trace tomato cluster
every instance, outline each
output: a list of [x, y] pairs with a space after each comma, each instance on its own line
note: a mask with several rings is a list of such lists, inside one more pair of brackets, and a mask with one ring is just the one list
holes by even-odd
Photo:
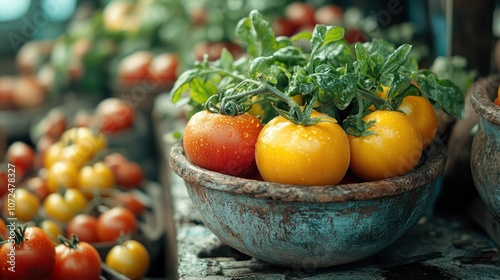
[[[43, 136], [50, 140], [43, 151], [19, 141], [11, 144], [7, 149], [0, 173], [1, 216], [8, 221], [16, 221], [6, 230], [4, 226], [0, 226], [0, 233], [7, 241], [14, 233], [14, 227], [26, 223], [25, 235], [29, 237], [29, 242], [21, 237], [18, 244], [25, 244], [16, 247], [16, 274], [7, 269], [8, 263], [3, 261], [0, 273], [1, 279], [79, 279], [99, 279], [101, 258], [95, 259], [96, 249], [104, 246], [110, 248], [126, 236], [135, 236], [141, 233], [139, 221], [149, 202], [131, 192], [139, 190], [145, 182], [144, 173], [140, 165], [130, 160], [124, 155], [108, 148], [107, 134], [86, 126], [69, 126], [69, 121], [57, 111], [53, 111], [41, 122], [45, 128]], [[139, 265], [130, 266], [124, 262], [134, 257], [121, 256], [110, 252], [129, 249], [131, 255], [138, 254], [147, 255], [147, 251], [141, 243], [130, 249], [128, 244], [138, 241], [128, 240], [118, 248], [110, 250], [107, 260], [118, 270], [123, 270], [130, 277], [142, 277], [148, 268], [148, 258]], [[11, 249], [10, 243], [5, 243], [0, 250], [7, 252]], [[30, 277], [30, 273], [48, 273], [47, 276]], [[37, 245], [39, 239], [49, 244], [51, 248]], [[35, 260], [36, 256], [44, 257], [43, 261]], [[85, 266], [85, 274], [81, 274], [82, 264]], [[24, 254], [35, 256], [30, 259]], [[79, 260], [75, 267], [74, 260]], [[6, 225], [3, 219], [1, 225]]]
[[[248, 54], [236, 62], [227, 52], [218, 62], [202, 64], [181, 74], [171, 92], [172, 101], [177, 102], [188, 89], [193, 114], [186, 126], [182, 141], [187, 159], [198, 166], [225, 174], [287, 184], [304, 185], [333, 185], [341, 183], [378, 180], [407, 174], [420, 164], [423, 153], [435, 139], [437, 132], [436, 106], [458, 119], [463, 113], [464, 97], [459, 87], [449, 80], [439, 78], [428, 70], [419, 69], [411, 53], [411, 46], [407, 44], [398, 47], [381, 39], [363, 43], [350, 43], [344, 29], [338, 26], [317, 24], [312, 7], [302, 2], [294, 2], [284, 11], [289, 20], [304, 21], [314, 26], [313, 32], [301, 31], [300, 36], [278, 37], [258, 11], [253, 11], [237, 25], [235, 34], [246, 44]], [[299, 40], [310, 37], [310, 46], [304, 47]], [[293, 17], [292, 11], [301, 7], [302, 11]]]
[[147, 82], [154, 85], [169, 84], [173, 83], [177, 77], [177, 72], [180, 67], [180, 57], [175, 53], [162, 52], [158, 54], [145, 50], [136, 51], [122, 58], [119, 63], [117, 73], [118, 83], [122, 85], [134, 85], [143, 82]]
[[[77, 235], [73, 234], [68, 238], [58, 235], [58, 244], [54, 245], [53, 240], [43, 227], [23, 225], [5, 224], [4, 220], [0, 219], [0, 225], [1, 239], [7, 241], [0, 244], [0, 278], [7, 280], [41, 279], [58, 280], [74, 279], [91, 280], [101, 279], [101, 265], [103, 261], [97, 249], [91, 244], [81, 240]], [[145, 274], [149, 266], [149, 254], [145, 247], [140, 243], [134, 240], [123, 239], [107, 252], [104, 260], [108, 266], [131, 279], [141, 279]]]

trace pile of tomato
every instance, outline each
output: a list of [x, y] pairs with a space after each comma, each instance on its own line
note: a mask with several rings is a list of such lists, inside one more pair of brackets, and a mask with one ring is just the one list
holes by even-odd
[[[290, 38], [277, 35], [258, 11], [254, 11], [240, 21], [235, 32], [247, 46], [246, 60], [234, 60], [227, 51], [217, 63], [201, 63], [180, 75], [171, 92], [172, 101], [176, 102], [185, 96], [193, 112], [182, 135], [182, 142], [187, 159], [194, 164], [207, 169], [229, 175], [292, 185], [319, 186], [379, 180], [408, 174], [424, 161], [423, 153], [435, 140], [438, 130], [437, 109], [458, 118], [463, 114], [464, 94], [453, 82], [439, 78], [431, 71], [419, 69], [411, 56], [411, 46], [407, 44], [398, 47], [381, 39], [363, 43], [349, 43], [342, 27], [316, 24], [311, 32], [306, 30]], [[310, 47], [304, 49], [296, 41], [302, 38], [309, 38]], [[293, 7], [308, 7], [303, 3], [296, 3], [285, 11], [287, 15]], [[304, 19], [306, 12], [299, 16], [290, 18]], [[312, 18], [310, 24], [316, 23]]]
[[370, 134], [358, 137], [347, 134], [334, 118], [314, 110], [310, 116], [322, 118], [321, 122], [311, 125], [297, 124], [282, 116], [277, 116], [264, 125], [257, 116], [246, 113], [234, 117], [203, 110], [193, 115], [187, 124], [183, 136], [183, 145], [187, 157], [192, 163], [208, 169], [230, 175], [251, 178], [261, 178], [267, 181], [289, 184], [304, 185], [330, 185], [344, 182], [377, 180], [406, 174], [416, 167], [424, 150], [432, 143], [437, 132], [437, 118], [433, 106], [426, 98], [419, 96], [406, 96], [397, 111], [383, 110], [375, 110], [364, 117], [365, 122], [375, 122], [370, 128]]
[[[7, 254], [1, 254], [0, 279], [98, 279], [101, 274], [101, 263], [105, 262], [110, 267], [132, 279], [138, 279], [145, 275], [149, 267], [149, 254], [147, 248], [137, 240], [142, 230], [140, 225], [141, 217], [151, 202], [135, 194], [147, 182], [141, 166], [123, 154], [109, 148], [106, 135], [130, 127], [131, 123], [118, 122], [112, 119], [118, 116], [127, 117], [127, 114], [108, 113], [110, 106], [104, 104], [115, 100], [104, 100], [95, 116], [102, 128], [70, 125], [65, 117], [54, 111], [41, 121], [45, 130], [36, 147], [20, 141], [9, 144], [0, 171], [0, 199], [1, 211], [0, 228], [1, 238], [5, 240], [0, 249]], [[9, 263], [10, 251], [15, 253], [14, 261]]]

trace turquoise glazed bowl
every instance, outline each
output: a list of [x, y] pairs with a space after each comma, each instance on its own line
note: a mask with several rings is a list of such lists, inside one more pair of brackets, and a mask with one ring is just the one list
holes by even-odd
[[443, 144], [431, 146], [424, 155], [423, 163], [407, 175], [379, 181], [327, 186], [304, 186], [288, 185], [234, 177], [206, 170], [190, 163], [186, 158], [181, 143], [173, 145], [170, 155], [170, 165], [174, 172], [184, 179], [194, 206], [200, 213], [204, 224], [224, 243], [252, 257], [269, 263], [283, 266], [315, 268], [326, 267], [354, 262], [376, 254], [394, 242], [413, 226], [421, 217], [432, 199], [436, 180], [444, 170], [446, 159], [446, 149]]
[[473, 140], [471, 152], [471, 170], [474, 183], [479, 195], [492, 215], [500, 222], [500, 107], [492, 102], [496, 97], [500, 82], [500, 75], [495, 75], [478, 81], [472, 89], [470, 100], [472, 106], [479, 116], [479, 128]]

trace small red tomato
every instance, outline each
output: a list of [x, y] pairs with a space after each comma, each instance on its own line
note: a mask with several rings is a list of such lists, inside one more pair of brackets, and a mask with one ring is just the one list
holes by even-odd
[[99, 253], [91, 244], [79, 240], [77, 236], [72, 236], [71, 240], [61, 238], [62, 243], [55, 248], [56, 256], [56, 260], [55, 265], [49, 280], [96, 280], [100, 279], [101, 271], [101, 259]]
[[67, 118], [61, 110], [57, 109], [52, 109], [42, 120], [40, 124], [42, 128], [43, 134], [47, 135], [55, 139], [59, 139], [67, 128]]
[[38, 107], [45, 103], [47, 98], [47, 93], [42, 85], [41, 86], [35, 76], [22, 76], [17, 78], [14, 89], [13, 96], [13, 103], [16, 108], [22, 109], [33, 108]]
[[287, 19], [283, 18], [275, 18], [277, 19], [273, 20], [271, 25], [273, 30], [274, 31], [276, 36], [285, 36], [289, 37], [293, 35], [295, 31], [294, 28], [291, 23]]
[[7, 226], [5, 222], [1, 217], [0, 220], [0, 237], [4, 239], [2, 240], [8, 240], [8, 231]]
[[258, 118], [247, 113], [235, 116], [230, 116], [213, 113], [205, 110], [200, 111], [193, 115], [186, 125], [183, 138], [183, 144], [187, 159], [194, 164], [207, 169], [225, 174], [236, 176], [247, 177], [256, 172], [257, 168], [255, 160], [255, 144], [259, 134], [262, 129], [262, 124]]
[[35, 152], [34, 148], [27, 144], [21, 141], [16, 141], [9, 146], [7, 150], [6, 159], [9, 164], [14, 165], [16, 169], [20, 169], [23, 171], [28, 171], [32, 169], [35, 163]]
[[98, 242], [99, 238], [97, 234], [97, 218], [91, 215], [85, 214], [78, 214], [69, 221], [66, 227], [66, 235], [69, 239], [72, 235], [76, 235], [82, 241], [91, 243]]
[[352, 28], [346, 31], [345, 37], [346, 41], [352, 44], [353, 43], [360, 42], [358, 43], [363, 43], [367, 41], [366, 35], [364, 33], [361, 29], [354, 27], [356, 28]]
[[0, 110], [12, 109], [14, 108], [13, 99], [14, 90], [15, 82], [15, 78], [11, 76], [1, 76], [0, 79]]
[[112, 168], [119, 164], [125, 163], [128, 162], [128, 159], [123, 155], [119, 153], [112, 153], [110, 154], [105, 156], [103, 160], [103, 161], [108, 167]]
[[127, 56], [120, 62], [118, 70], [119, 80], [121, 82], [124, 84], [131, 84], [136, 83], [142, 81], [146, 79], [148, 75], [148, 69], [150, 64], [153, 59], [153, 54], [148, 51], [137, 51]]
[[333, 4], [329, 4], [320, 7], [316, 9], [314, 17], [317, 24], [322, 24], [336, 26], [341, 25], [343, 21], [343, 16], [344, 12], [342, 8], [340, 6]]
[[44, 178], [38, 176], [30, 178], [26, 182], [26, 187], [28, 190], [36, 195], [41, 202], [43, 200], [51, 193], [48, 187], [47, 180]]
[[[54, 268], [56, 260], [56, 255], [54, 245], [48, 234], [38, 227], [26, 227], [26, 225], [16, 227], [16, 232], [15, 244], [8, 242], [2, 244], [0, 248], [0, 279], [9, 280], [44, 279], [48, 279]], [[15, 257], [11, 258], [13, 254]]]
[[101, 132], [106, 133], [112, 133], [116, 132], [123, 131], [132, 127], [134, 122], [135, 115], [135, 111], [133, 107], [125, 101], [118, 98], [111, 97], [101, 101], [97, 106], [95, 113], [97, 125]]
[[177, 76], [177, 70], [180, 62], [179, 58], [176, 54], [172, 53], [164, 53], [155, 57], [151, 62], [149, 66], [149, 74], [150, 78], [154, 83], [161, 84], [167, 82], [172, 82], [176, 80]]
[[292, 25], [297, 30], [305, 26], [313, 26], [315, 23], [314, 14], [316, 9], [312, 5], [302, 2], [295, 1], [289, 4], [285, 8], [285, 18], [289, 20]]
[[113, 167], [112, 170], [115, 176], [116, 182], [118, 185], [127, 188], [132, 188], [139, 187], [143, 183], [144, 179], [144, 174], [143, 170], [140, 165], [134, 162], [127, 162], [118, 164]]
[[137, 216], [141, 215], [145, 210], [145, 206], [141, 200], [131, 193], [125, 192], [117, 195], [116, 198], [119, 202], [121, 202], [123, 206], [130, 210]]
[[132, 211], [124, 207], [115, 207], [105, 211], [99, 215], [97, 222], [97, 233], [100, 241], [107, 242], [115, 242], [120, 237], [121, 233], [126, 234], [131, 234], [136, 232], [138, 228], [136, 217]]
[[[0, 198], [7, 194], [8, 193], [9, 185], [8, 179], [9, 179], [7, 168], [3, 168], [7, 166], [3, 164], [5, 163], [0, 164], [2, 165], [0, 169]], [[12, 179], [11, 180], [12, 182]]]

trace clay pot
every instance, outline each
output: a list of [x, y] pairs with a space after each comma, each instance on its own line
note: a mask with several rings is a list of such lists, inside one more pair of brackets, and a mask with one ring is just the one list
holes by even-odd
[[494, 104], [493, 101], [497, 94], [500, 83], [500, 75], [495, 75], [484, 79], [478, 82], [472, 90], [470, 101], [474, 109], [479, 114], [479, 128], [473, 140], [471, 154], [471, 170], [475, 186], [481, 198], [489, 210], [496, 219], [500, 222], [500, 107]]
[[435, 144], [425, 151], [423, 163], [411, 172], [405, 175], [377, 181], [326, 186], [308, 186], [288, 185], [229, 176], [201, 168], [190, 163], [186, 158], [181, 143], [173, 145], [170, 155], [170, 165], [173, 171], [184, 180], [195, 209], [199, 211], [203, 222], [222, 242], [252, 257], [274, 264], [292, 267], [326, 267], [354, 262], [372, 256], [390, 245], [416, 224], [429, 206], [437, 187], [436, 180], [443, 173], [446, 162], [446, 149], [444, 144]]

